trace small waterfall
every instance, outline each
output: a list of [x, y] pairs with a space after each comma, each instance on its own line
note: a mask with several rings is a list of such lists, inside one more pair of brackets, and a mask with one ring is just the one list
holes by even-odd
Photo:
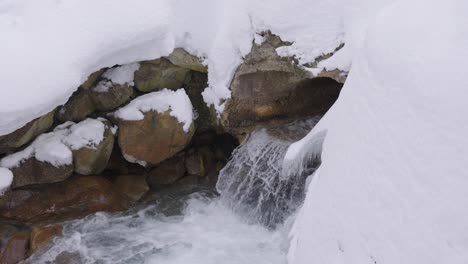
[[248, 222], [259, 223], [273, 228], [280, 224], [297, 209], [304, 199], [306, 179], [320, 166], [320, 160], [316, 160], [304, 165], [303, 169], [296, 173], [287, 172], [282, 169], [283, 159], [290, 144], [308, 133], [320, 118], [314, 118], [304, 121], [297, 121], [279, 128], [269, 129], [259, 129], [253, 132], [247, 140], [233, 152], [231, 160], [220, 173], [216, 188], [221, 195], [223, 201], [237, 213], [247, 218]]

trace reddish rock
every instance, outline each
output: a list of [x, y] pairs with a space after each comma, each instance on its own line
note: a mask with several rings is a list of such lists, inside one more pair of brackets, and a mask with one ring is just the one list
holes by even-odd
[[28, 253], [30, 234], [26, 232], [22, 232], [13, 236], [8, 242], [0, 257], [0, 264], [15, 264], [25, 259], [26, 259]]
[[109, 181], [104, 178], [96, 176], [79, 176], [66, 181], [54, 184], [37, 186], [26, 189], [14, 190], [0, 197], [0, 217], [2, 218], [24, 222], [35, 222], [68, 219], [74, 217], [79, 217], [101, 211], [111, 212], [124, 210], [128, 207], [129, 201], [127, 197], [117, 191]]
[[62, 235], [63, 227], [60, 225], [56, 225], [52, 226], [39, 226], [32, 228], [31, 232], [30, 241], [30, 253], [31, 255], [39, 250], [44, 248], [48, 244], [56, 237]]

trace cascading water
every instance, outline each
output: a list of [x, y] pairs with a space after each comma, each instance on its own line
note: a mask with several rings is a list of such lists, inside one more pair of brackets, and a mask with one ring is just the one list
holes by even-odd
[[284, 221], [297, 207], [303, 201], [306, 178], [314, 172], [319, 165], [319, 160], [310, 163], [301, 171], [292, 173], [282, 169], [282, 162], [290, 144], [313, 127], [318, 119], [311, 119], [306, 121], [294, 122], [279, 129], [273, 129], [269, 131], [262, 129], [254, 131], [244, 144], [235, 150], [230, 161], [220, 173], [217, 185], [217, 189], [225, 203], [239, 214], [247, 217], [248, 221], [260, 223], [269, 227], [274, 227]]
[[[287, 239], [288, 228], [281, 224], [296, 208], [302, 202], [306, 177], [312, 174], [318, 165], [318, 161], [310, 163], [297, 173], [288, 172], [281, 169], [283, 158], [290, 143], [298, 139], [310, 130], [318, 119], [292, 123], [279, 129], [261, 129], [254, 132], [233, 154], [231, 159], [220, 174], [217, 189], [221, 195], [213, 195], [212, 191], [200, 190], [190, 195], [172, 195], [166, 199], [160, 199], [154, 204], [132, 209], [128, 212], [119, 214], [110, 214], [100, 213], [65, 224], [63, 237], [55, 239], [54, 244], [46, 251], [31, 257], [26, 263], [115, 263], [212, 264], [282, 264], [286, 263]], [[180, 204], [186, 205], [180, 209]]]

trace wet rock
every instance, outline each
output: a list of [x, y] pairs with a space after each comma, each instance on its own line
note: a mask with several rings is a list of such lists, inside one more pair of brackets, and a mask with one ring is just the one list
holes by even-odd
[[338, 97], [342, 84], [328, 78], [318, 78], [298, 65], [296, 61], [292, 58], [279, 57], [276, 52], [277, 47], [288, 45], [274, 35], [267, 35], [265, 42], [260, 45], [254, 45], [251, 52], [246, 58], [244, 62], [237, 70], [231, 84], [232, 98], [227, 101], [225, 110], [221, 116], [222, 125], [228, 132], [242, 138], [242, 134], [248, 134], [260, 123], [276, 119], [296, 118], [323, 114], [328, 110]]
[[60, 225], [56, 225], [52, 226], [41, 226], [33, 227], [31, 231], [30, 242], [30, 254], [32, 254], [40, 250], [45, 248], [55, 237], [60, 236], [62, 235], [63, 227]]
[[206, 176], [208, 172], [212, 169], [216, 162], [215, 156], [211, 149], [207, 146], [204, 146], [190, 152], [187, 156], [185, 163], [186, 168], [189, 175], [192, 175], [202, 177]]
[[29, 159], [22, 161], [20, 165], [16, 167], [10, 168], [14, 175], [13, 180], [11, 187], [16, 188], [28, 185], [38, 184], [53, 183], [62, 181], [66, 179], [72, 175], [73, 171], [73, 165], [71, 164], [69, 165], [55, 166], [47, 162], [43, 162], [38, 160], [34, 157], [29, 158]]
[[96, 109], [88, 91], [83, 89], [84, 88], [79, 88], [72, 96], [65, 105], [61, 107], [57, 113], [57, 119], [61, 122], [71, 121], [76, 122], [82, 121], [96, 111]]
[[84, 175], [96, 175], [101, 173], [106, 167], [110, 158], [113, 149], [114, 141], [114, 136], [111, 129], [111, 123], [104, 121], [105, 125], [104, 138], [97, 146], [93, 146], [93, 148], [86, 146], [76, 150], [73, 150], [74, 170], [77, 173]]
[[173, 156], [180, 151], [184, 149], [191, 139], [195, 129], [193, 123], [188, 132], [184, 132], [183, 123], [180, 123], [177, 118], [171, 116], [169, 112], [159, 113], [151, 111], [144, 113], [144, 119], [135, 121], [119, 120], [118, 143], [126, 160], [145, 166], [148, 165], [155, 165]]
[[29, 243], [30, 235], [28, 232], [23, 232], [13, 236], [8, 242], [0, 257], [0, 263], [5, 264], [15, 264], [23, 260], [27, 257], [29, 247]]
[[206, 171], [204, 161], [202, 156], [200, 152], [196, 151], [193, 151], [193, 152], [189, 154], [185, 160], [185, 166], [189, 175], [200, 176], [204, 176], [206, 175]]
[[150, 189], [146, 181], [146, 175], [142, 174], [140, 175], [119, 175], [114, 183], [116, 189], [120, 192], [126, 195], [133, 200], [136, 201], [140, 200], [143, 195]]
[[39, 135], [49, 130], [53, 126], [55, 110], [46, 115], [36, 119], [30, 122], [23, 127], [11, 133], [6, 135], [0, 136], [0, 154], [12, 152], [25, 145], [33, 140]]
[[199, 72], [205, 73], [209, 72], [207, 66], [203, 65], [198, 57], [192, 55], [188, 53], [188, 52], [181, 48], [176, 48], [167, 58], [171, 63], [180, 67], [188, 69]]
[[173, 64], [167, 59], [162, 58], [155, 60], [149, 61], [145, 61], [140, 64], [140, 68], [135, 72], [134, 81], [137, 89], [143, 92], [146, 92], [160, 90], [164, 88], [175, 90], [183, 87], [184, 82], [190, 73], [190, 69], [185, 68], [177, 66]]
[[171, 159], [161, 163], [159, 166], [150, 171], [147, 175], [147, 181], [151, 188], [160, 188], [173, 183], [184, 176], [186, 171], [184, 164], [184, 159], [183, 154], [179, 156]]
[[104, 178], [96, 176], [82, 176], [75, 177], [66, 181], [54, 184], [42, 185], [25, 189], [13, 190], [0, 197], [0, 218], [24, 222], [37, 222], [54, 220], [55, 221], [88, 215], [89, 214], [101, 211], [111, 212], [125, 210], [128, 206], [129, 202], [127, 197], [117, 191], [109, 181]]

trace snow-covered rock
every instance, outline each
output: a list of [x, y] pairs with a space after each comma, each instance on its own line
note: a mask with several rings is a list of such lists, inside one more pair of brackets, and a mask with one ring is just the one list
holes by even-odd
[[185, 147], [190, 142], [195, 130], [193, 123], [193, 108], [189, 98], [183, 88], [176, 91], [164, 89], [162, 91], [146, 94], [135, 99], [125, 106], [115, 112], [115, 116], [119, 121], [118, 139], [119, 145], [126, 160], [133, 163], [137, 163], [143, 166], [151, 165], [155, 165], [166, 159], [170, 158]]
[[[74, 169], [73, 159], [78, 165], [78, 172], [85, 174], [93, 173], [82, 168], [89, 167], [94, 168], [97, 162], [106, 164], [111, 151], [102, 151], [103, 145], [105, 149], [110, 148], [107, 143], [101, 144], [104, 140], [108, 141], [108, 136], [104, 137], [106, 129], [106, 126], [102, 120], [92, 119], [88, 119], [78, 123], [68, 122], [56, 127], [53, 132], [40, 135], [33, 143], [23, 150], [10, 155], [0, 160], [0, 166], [10, 169], [14, 175], [12, 186], [14, 188], [34, 184], [48, 183], [62, 181], [71, 176]], [[109, 127], [107, 135], [114, 139]], [[92, 153], [84, 152], [83, 154], [84, 149], [90, 149]], [[96, 172], [98, 172], [104, 168], [100, 165]]]

